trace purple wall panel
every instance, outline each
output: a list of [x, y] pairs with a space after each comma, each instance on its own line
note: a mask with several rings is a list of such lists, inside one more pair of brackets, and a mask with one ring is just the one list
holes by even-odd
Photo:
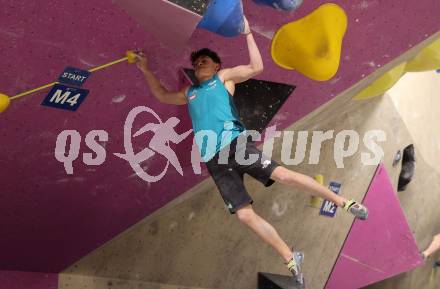
[[[0, 268], [6, 270], [58, 272], [128, 227], [166, 204], [208, 176], [204, 169], [202, 175], [194, 175], [190, 162], [191, 139], [174, 146], [184, 171], [184, 177], [171, 167], [164, 179], [156, 183], [146, 183], [135, 175], [128, 163], [114, 156], [113, 153], [123, 153], [123, 125], [129, 110], [140, 105], [147, 105], [156, 111], [164, 121], [174, 115], [182, 120], [177, 129], [182, 133], [191, 127], [186, 108], [161, 104], [152, 97], [141, 75], [134, 66], [123, 63], [93, 74], [83, 87], [91, 92], [76, 113], [39, 106], [47, 91], [36, 93], [13, 102], [8, 110], [0, 115], [0, 233]], [[188, 66], [188, 55], [194, 49], [207, 46], [218, 50], [226, 66], [244, 63], [248, 58], [244, 37], [222, 38], [206, 31], [196, 30], [183, 52], [167, 48], [111, 0], [85, 1], [22, 1], [0, 0], [0, 92], [13, 95], [55, 80], [67, 65], [87, 69], [122, 57], [127, 49], [143, 47], [149, 56], [151, 68], [168, 88], [177, 88], [179, 81], [178, 67]], [[326, 102], [414, 45], [440, 29], [438, 19], [440, 4], [439, 0], [406, 0], [404, 6], [400, 0], [379, 1], [351, 0], [337, 0], [346, 9], [349, 19], [349, 27], [344, 42], [340, 70], [332, 81], [322, 83], [311, 81], [294, 72], [282, 70], [273, 64], [269, 55], [270, 35], [281, 25], [309, 13], [325, 1], [306, 1], [297, 12], [288, 14], [255, 5], [250, 1], [243, 2], [264, 58], [265, 68], [262, 79], [297, 85], [294, 97], [289, 98], [273, 121], [280, 128], [284, 128]], [[78, 130], [83, 139], [90, 130], [103, 129], [109, 133], [109, 140], [106, 144], [107, 157], [105, 163], [97, 167], [86, 166], [81, 162], [82, 153], [91, 151], [82, 143], [80, 158], [74, 162], [74, 175], [69, 177], [54, 156], [55, 141], [60, 132], [68, 129]], [[156, 156], [148, 162], [149, 170], [160, 170], [166, 160], [160, 156]], [[135, 150], [139, 151], [147, 145], [149, 134], [134, 139]], [[138, 129], [152, 118], [143, 114], [136, 121], [133, 129]], [[172, 37], [170, 31], [162, 31], [166, 37]]]
[[188, 40], [203, 17], [195, 13], [184, 9], [177, 5], [165, 0], [117, 0], [114, 2], [119, 5], [132, 17], [166, 46], [171, 47], [176, 50], [182, 50], [186, 45]]
[[330, 289], [357, 289], [380, 281], [415, 268], [423, 263], [418, 248], [391, 182], [384, 166], [380, 165], [375, 175], [363, 203], [369, 208], [369, 218], [365, 222], [356, 220], [348, 236], [325, 288]]
[[0, 271], [0, 289], [58, 289], [58, 274], [50, 274], [29, 272], [9, 271]]

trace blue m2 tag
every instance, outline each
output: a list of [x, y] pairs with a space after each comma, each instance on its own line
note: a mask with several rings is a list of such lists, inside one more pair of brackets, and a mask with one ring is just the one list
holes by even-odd
[[[336, 213], [337, 207], [334, 203], [327, 200], [324, 200], [321, 207], [320, 211], [320, 215], [331, 217], [334, 217]], [[330, 182], [329, 187], [330, 190], [337, 194], [339, 194], [340, 193], [341, 185], [340, 183], [334, 182]]]
[[78, 88], [70, 87], [60, 84], [55, 84], [49, 93], [43, 101], [41, 105], [67, 110], [76, 111], [89, 92], [89, 90], [82, 89]]

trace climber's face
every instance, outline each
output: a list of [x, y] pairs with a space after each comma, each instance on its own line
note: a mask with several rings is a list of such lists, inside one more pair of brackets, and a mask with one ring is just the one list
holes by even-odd
[[195, 75], [198, 80], [201, 81], [207, 80], [211, 78], [218, 72], [220, 68], [220, 64], [219, 64], [215, 62], [208, 56], [201, 56], [195, 60], [193, 64], [193, 66], [195, 70]]

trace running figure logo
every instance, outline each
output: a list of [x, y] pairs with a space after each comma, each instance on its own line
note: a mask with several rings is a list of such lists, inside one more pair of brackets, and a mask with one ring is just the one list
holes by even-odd
[[[130, 111], [124, 125], [124, 142], [125, 154], [117, 153], [113, 154], [127, 161], [139, 177], [148, 182], [156, 182], [163, 178], [167, 171], [170, 163], [183, 176], [183, 171], [177, 156], [175, 152], [169, 146], [170, 142], [177, 144], [184, 140], [192, 131], [191, 129], [180, 135], [176, 133], [175, 128], [180, 121], [178, 118], [174, 117], [169, 118], [166, 122], [162, 122], [161, 118], [150, 108], [143, 106], [138, 106]], [[159, 175], [153, 176], [145, 172], [141, 165], [141, 163], [153, 157], [156, 153], [162, 155], [167, 159], [167, 163], [164, 169]], [[148, 146], [141, 151], [135, 154], [133, 150], [132, 141], [132, 137], [137, 137], [148, 131], [154, 132], [154, 134], [150, 141]], [[132, 135], [132, 127], [136, 116], [143, 112], [147, 112], [154, 116], [159, 123], [148, 123]]]

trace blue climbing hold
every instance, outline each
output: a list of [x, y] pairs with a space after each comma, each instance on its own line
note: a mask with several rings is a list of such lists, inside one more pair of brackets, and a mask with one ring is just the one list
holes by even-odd
[[207, 9], [201, 21], [198, 25], [198, 28], [202, 28], [217, 34], [227, 37], [231, 37], [236, 36], [242, 32], [244, 28], [244, 24], [243, 7], [241, 0], [212, 0]]
[[265, 5], [270, 6], [278, 10], [289, 11], [295, 10], [296, 9], [302, 4], [303, 0], [254, 0], [254, 2], [260, 5]]

